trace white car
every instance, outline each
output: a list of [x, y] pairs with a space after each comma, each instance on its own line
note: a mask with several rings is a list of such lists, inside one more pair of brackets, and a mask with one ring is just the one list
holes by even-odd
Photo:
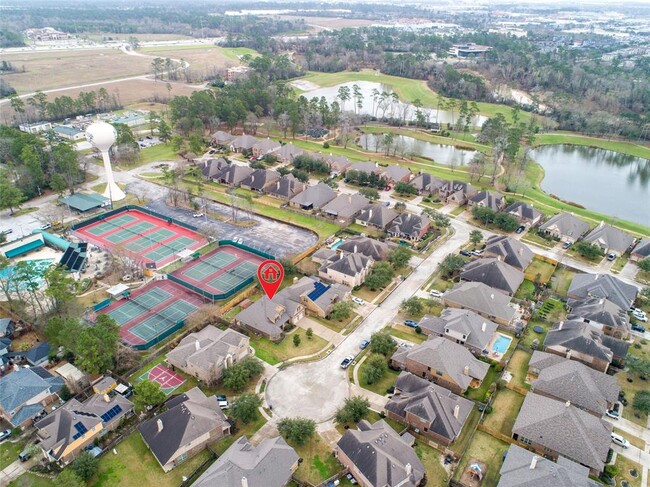
[[643, 311], [638, 309], [634, 309], [636, 310], [632, 312], [632, 315], [638, 320], [643, 322], [647, 322], [648, 321], [646, 313]]
[[627, 449], [627, 447], [628, 449], [630, 444], [628, 440], [623, 437], [622, 436], [615, 433], [611, 433], [611, 439], [613, 443]]
[[193, 216], [195, 218], [199, 218], [204, 216], [204, 213], [202, 212], [196, 212], [198, 213], [194, 213]]
[[352, 301], [357, 304], [360, 305], [366, 304], [365, 303], [365, 301], [363, 299], [356, 297], [352, 297]]
[[431, 290], [429, 293], [429, 295], [435, 298], [441, 298], [443, 297], [443, 293], [441, 291], [435, 290]]

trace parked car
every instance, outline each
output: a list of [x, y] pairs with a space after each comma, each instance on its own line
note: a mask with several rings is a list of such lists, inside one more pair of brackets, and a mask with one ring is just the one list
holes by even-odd
[[211, 149], [208, 153], [211, 155], [216, 153], [216, 149]]
[[640, 325], [637, 323], [632, 323], [631, 325], [631, 329], [638, 332], [645, 333], [646, 329], [646, 328], [641, 325]]
[[370, 341], [365, 339], [361, 341], [360, 346], [360, 347], [362, 350], [366, 348], [370, 343]]
[[353, 302], [359, 305], [361, 305], [365, 304], [365, 301], [362, 299], [355, 296], [353, 296], [352, 299]]
[[429, 292], [430, 296], [431, 296], [435, 298], [441, 298], [443, 297], [443, 293], [440, 291], [436, 290], [432, 290]]
[[195, 218], [199, 218], [204, 216], [204, 213], [202, 212], [197, 212], [193, 214], [194, 219]]
[[523, 233], [526, 227], [523, 225], [520, 226], [516, 229], [516, 233], [519, 234]]
[[462, 249], [464, 250], [460, 250], [459, 254], [464, 256], [471, 257], [472, 253], [469, 251]]
[[407, 326], [412, 327], [414, 328], [418, 326], [418, 324], [416, 321], [410, 320], [405, 320], [404, 323]]
[[383, 202], [381, 203], [386, 207], [390, 207], [390, 204], [392, 204], [388, 201]]
[[11, 436], [11, 430], [7, 429], [8, 430], [1, 431], [0, 434], [0, 442], [4, 441], [5, 440]]
[[472, 255], [479, 256], [483, 254], [484, 252], [484, 250], [473, 250], [471, 253]]
[[358, 483], [351, 473], [348, 473], [346, 476], [347, 479], [349, 480], [350, 484], [354, 485]]
[[628, 449], [630, 444], [628, 440], [623, 437], [622, 436], [615, 433], [611, 433], [611, 439], [613, 443], [627, 449], [627, 447]]
[[609, 255], [608, 253], [607, 260], [610, 261], [614, 261], [616, 258], [616, 254], [612, 253], [610, 253]]
[[562, 246], [562, 249], [567, 249], [573, 244], [570, 242], [564, 242]]
[[226, 396], [224, 395], [217, 395], [216, 397], [218, 402], [221, 409], [228, 409], [229, 407], [229, 403]]
[[12, 233], [13, 231], [13, 229], [9, 228], [5, 229], [3, 229], [0, 233], [4, 234], [2, 235], [7, 235]]
[[613, 419], [618, 420], [619, 418], [619, 413], [613, 410], [607, 410], [606, 413], [607, 416]]
[[346, 356], [341, 363], [341, 368], [346, 369], [347, 369], [354, 359], [354, 357], [352, 356]]
[[51, 228], [53, 226], [49, 223], [45, 223], [37, 228], [39, 230], [46, 230]]
[[636, 309], [632, 314], [634, 317], [640, 321], [645, 322], [647, 322], [647, 316], [645, 312], [641, 310]]
[[28, 446], [20, 452], [18, 456], [19, 460], [22, 462], [24, 462], [30, 459], [32, 455], [32, 447]]

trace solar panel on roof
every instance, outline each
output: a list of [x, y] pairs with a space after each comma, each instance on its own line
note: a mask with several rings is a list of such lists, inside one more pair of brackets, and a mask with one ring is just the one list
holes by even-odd
[[330, 287], [329, 285], [327, 286], [320, 282], [316, 282], [314, 285], [314, 290], [312, 291], [308, 294], [308, 298], [313, 301], [315, 301], [323, 295]]
[[83, 423], [79, 422], [78, 422], [73, 425], [77, 432], [73, 437], [73, 440], [75, 440], [82, 436], [88, 431], [86, 427]]
[[120, 405], [116, 405], [108, 411], [102, 415], [101, 414], [101, 418], [103, 422], [107, 422], [109, 421], [123, 411]]

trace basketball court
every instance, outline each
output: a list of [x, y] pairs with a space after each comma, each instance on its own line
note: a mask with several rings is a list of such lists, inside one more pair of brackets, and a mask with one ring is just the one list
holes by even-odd
[[174, 372], [160, 364], [158, 364], [148, 371], [143, 373], [138, 379], [138, 381], [147, 380], [158, 383], [161, 390], [168, 396], [185, 382], [185, 379], [179, 373]]

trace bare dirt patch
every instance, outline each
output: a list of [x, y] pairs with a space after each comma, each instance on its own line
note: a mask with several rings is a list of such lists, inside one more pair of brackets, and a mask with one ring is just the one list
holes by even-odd
[[162, 47], [141, 48], [138, 52], [151, 56], [158, 56], [162, 58], [182, 59], [190, 64], [190, 69], [195, 70], [206, 70], [212, 68], [218, 68], [222, 69], [239, 65], [239, 62], [231, 57], [222, 49], [215, 46], [209, 47], [189, 46], [186, 48]]
[[364, 19], [354, 19], [330, 17], [316, 17], [286, 16], [280, 16], [284, 18], [296, 20], [303, 19], [308, 24], [322, 28], [335, 29], [361, 27], [369, 26], [375, 24], [378, 22]]

